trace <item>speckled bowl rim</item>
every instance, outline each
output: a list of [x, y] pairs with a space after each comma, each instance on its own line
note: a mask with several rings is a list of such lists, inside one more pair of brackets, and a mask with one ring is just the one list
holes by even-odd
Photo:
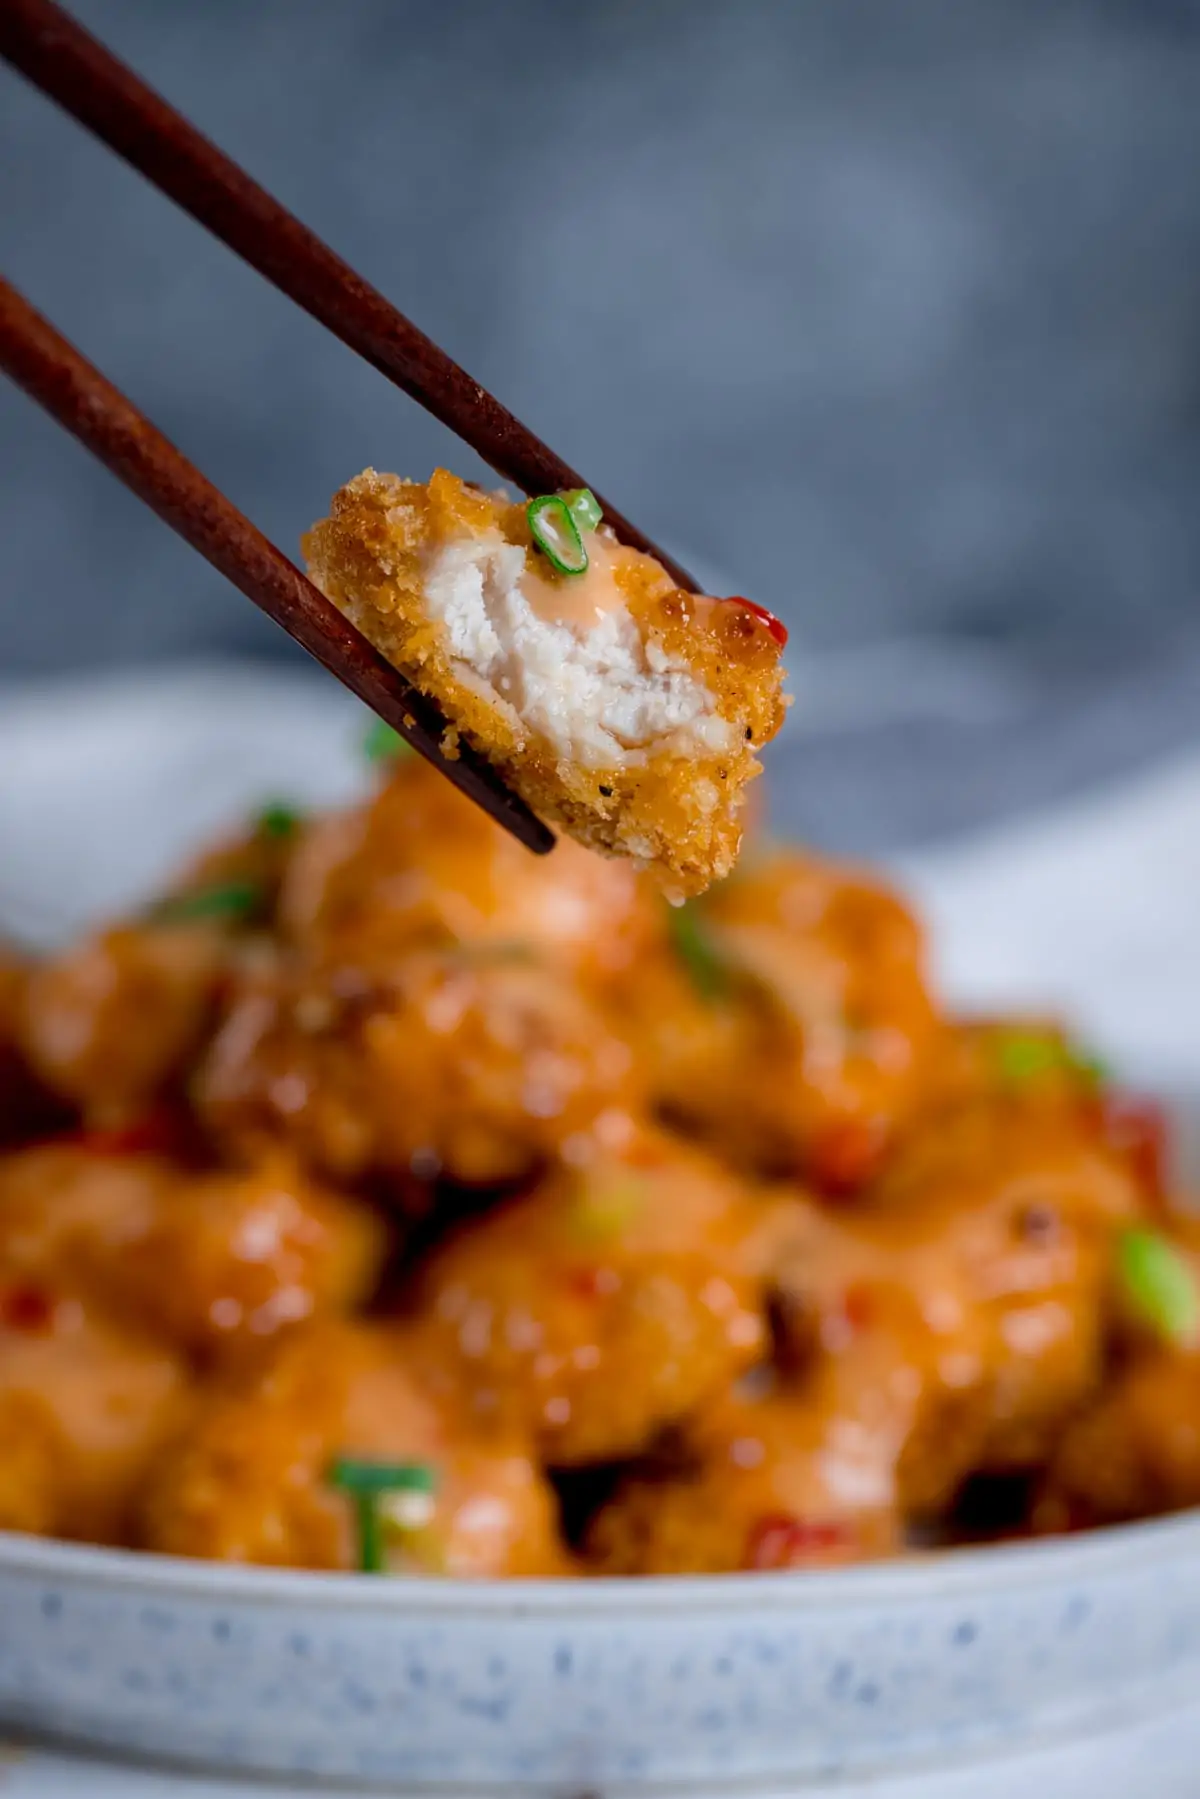
[[0, 1575], [28, 1575], [62, 1584], [141, 1589], [176, 1596], [338, 1610], [512, 1617], [656, 1612], [746, 1609], [801, 1611], [862, 1608], [1020, 1587], [1087, 1580], [1113, 1572], [1176, 1563], [1181, 1552], [1200, 1553], [1200, 1508], [1176, 1515], [1097, 1529], [1075, 1537], [939, 1551], [930, 1555], [837, 1570], [766, 1574], [500, 1580], [394, 1577], [376, 1582], [355, 1574], [245, 1567], [0, 1533]]

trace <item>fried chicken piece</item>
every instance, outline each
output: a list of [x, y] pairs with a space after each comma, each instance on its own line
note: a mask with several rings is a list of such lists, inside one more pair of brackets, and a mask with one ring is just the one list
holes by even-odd
[[658, 1102], [672, 1122], [704, 1138], [736, 1164], [768, 1175], [799, 1176], [825, 1190], [843, 1194], [863, 1185], [920, 1107], [936, 1060], [941, 1027], [926, 983], [922, 934], [912, 916], [886, 886], [856, 871], [791, 852], [773, 852], [740, 868], [734, 878], [668, 920], [669, 944], [630, 981], [628, 1007], [655, 1081]]
[[1168, 1210], [1170, 1131], [1166, 1112], [1161, 1103], [1114, 1085], [1102, 1063], [1057, 1020], [1036, 1016], [1009, 1016], [957, 1020], [943, 1035], [943, 1047], [932, 1080], [927, 1110], [932, 1114], [976, 1101], [1019, 1102], [1022, 1107], [1059, 1115], [1085, 1130], [1125, 1165], [1151, 1209]]
[[782, 723], [780, 651], [785, 634], [777, 622], [745, 602], [718, 602], [677, 589], [657, 561], [619, 545], [605, 526], [575, 532], [586, 572], [561, 573], [538, 545], [526, 506], [472, 488], [440, 469], [426, 486], [367, 470], [335, 494], [330, 515], [307, 534], [303, 546], [313, 580], [417, 687], [434, 698], [462, 740], [484, 754], [531, 807], [595, 849], [659, 869], [671, 890], [695, 893], [729, 871], [738, 853], [742, 788], [759, 770], [756, 753]]
[[1050, 1533], [1122, 1522], [1200, 1505], [1200, 1355], [1165, 1350], [1141, 1356], [1070, 1423], [1055, 1447], [1034, 1506], [1034, 1529]]
[[130, 1507], [158, 1449], [179, 1421], [188, 1391], [185, 1366], [161, 1342], [128, 1324], [116, 1325], [75, 1293], [0, 1276], [0, 1527], [107, 1543], [126, 1542]]
[[585, 1561], [598, 1572], [611, 1575], [674, 1575], [832, 1567], [895, 1554], [904, 1542], [896, 1494], [897, 1416], [886, 1395], [839, 1380], [803, 1393], [775, 1392], [759, 1398], [729, 1397], [687, 1425], [664, 1459], [631, 1472], [591, 1522], [584, 1545]]
[[123, 1124], [147, 1111], [181, 1081], [215, 1017], [225, 984], [266, 942], [259, 934], [271, 921], [280, 880], [299, 821], [283, 808], [274, 807], [252, 828], [215, 845], [189, 862], [161, 896], [138, 916], [103, 928], [26, 971], [15, 1008], [14, 1033], [34, 1072], [49, 1089], [80, 1109], [93, 1125]]
[[662, 901], [628, 864], [591, 854], [567, 838], [548, 857], [534, 857], [422, 759], [410, 754], [399, 761], [369, 802], [311, 822], [300, 834], [286, 871], [279, 906], [280, 928], [287, 942], [315, 967], [385, 970], [411, 951], [461, 944], [485, 951], [524, 949], [555, 969], [560, 978], [593, 990], [634, 967], [661, 933]]
[[562, 1465], [621, 1458], [640, 1452], [658, 1431], [704, 1403], [764, 1350], [763, 1270], [770, 1257], [771, 1214], [764, 1200], [698, 1152], [658, 1134], [644, 1133], [620, 1152], [600, 1157], [579, 1170], [559, 1169], [530, 1195], [507, 1203], [453, 1235], [419, 1271], [414, 1299], [422, 1319], [441, 1333], [481, 1416], [511, 1417], [538, 1438], [546, 1461]]
[[926, 1469], [913, 1464], [907, 1485], [914, 1510], [940, 1511], [963, 1475], [977, 1469], [1002, 1472], [1031, 1469], [1048, 1454], [1067, 1419], [1101, 1385], [1114, 1248], [1119, 1231], [1138, 1216], [1142, 1199], [1124, 1167], [1068, 1118], [1012, 1101], [967, 1107], [931, 1123], [909, 1140], [879, 1182], [848, 1208], [815, 1207], [794, 1215], [791, 1241], [779, 1255], [777, 1317], [787, 1358], [802, 1369], [815, 1358], [846, 1360], [849, 1378], [862, 1346], [885, 1340], [906, 1384], [919, 1383], [932, 1407], [954, 1404], [965, 1457], [946, 1454], [942, 1427], [926, 1436], [932, 1456]]
[[381, 1221], [365, 1205], [312, 1186], [278, 1151], [242, 1172], [187, 1173], [154, 1156], [94, 1154], [83, 1143], [77, 1147], [64, 1143], [24, 1151], [0, 1162], [0, 1280], [30, 1292], [64, 1289], [102, 1302], [110, 1311], [160, 1335], [180, 1352], [224, 1362], [255, 1353], [269, 1337], [316, 1314], [348, 1310], [370, 1293], [385, 1255], [388, 1235]]
[[51, 1093], [34, 1073], [20, 1042], [26, 985], [32, 965], [0, 943], [0, 1149], [50, 1133], [68, 1123], [70, 1115], [67, 1104]]
[[121, 1122], [144, 1111], [177, 1080], [200, 1045], [211, 1019], [227, 965], [226, 945], [220, 929], [198, 921], [169, 928], [138, 924], [119, 925], [86, 938], [65, 952], [33, 967], [26, 980], [18, 1022], [19, 1042], [33, 1069], [53, 1091], [77, 1105], [93, 1123]]
[[501, 1184], [526, 1175], [555, 1153], [585, 1153], [589, 1137], [622, 1136], [638, 1092], [632, 1053], [583, 994], [565, 985], [557, 971], [528, 958], [521, 946], [483, 943], [414, 953], [376, 974], [353, 967], [285, 972], [249, 984], [229, 1014], [194, 1082], [195, 1101], [212, 1130], [237, 1143], [264, 1135], [287, 1142], [312, 1166], [343, 1182], [378, 1176], [397, 1182], [443, 1175], [463, 1184]]
[[[1112, 1285], [1112, 1350], [1116, 1369], [1109, 1383], [1069, 1424], [1054, 1447], [1034, 1507], [1034, 1528], [1050, 1532], [1108, 1524], [1200, 1505], [1200, 1347], [1195, 1322], [1175, 1337], [1147, 1313], [1117, 1264]], [[1182, 1212], [1157, 1226], [1154, 1233], [1178, 1259], [1194, 1293], [1200, 1293], [1200, 1219]]]
[[465, 1414], [451, 1384], [437, 1379], [422, 1341], [392, 1327], [324, 1323], [289, 1338], [252, 1382], [212, 1394], [161, 1459], [151, 1479], [140, 1519], [143, 1546], [173, 1554], [227, 1561], [344, 1570], [359, 1566], [352, 1502], [330, 1479], [335, 1457], [426, 1464], [435, 1482], [430, 1515], [412, 1528], [386, 1534], [387, 1565], [394, 1571], [466, 1576], [539, 1575], [566, 1572], [552, 1493], [518, 1438], [483, 1435]]

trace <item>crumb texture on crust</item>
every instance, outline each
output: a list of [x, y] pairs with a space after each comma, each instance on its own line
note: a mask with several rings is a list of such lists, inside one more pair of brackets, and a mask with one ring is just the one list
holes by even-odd
[[695, 893], [730, 871], [740, 845], [743, 788], [761, 770], [755, 751], [778, 731], [785, 709], [778, 644], [751, 609], [679, 591], [656, 560], [618, 544], [605, 527], [587, 535], [590, 568], [585, 576], [557, 576], [532, 543], [524, 505], [475, 490], [442, 469], [425, 485], [366, 470], [335, 495], [330, 515], [307, 534], [303, 546], [313, 580], [390, 660], [439, 704], [456, 734], [485, 755], [532, 808], [595, 849], [657, 869], [678, 894]]

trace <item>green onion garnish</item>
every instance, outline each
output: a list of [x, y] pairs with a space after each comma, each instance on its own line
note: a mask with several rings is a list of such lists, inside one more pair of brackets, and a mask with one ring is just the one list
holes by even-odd
[[432, 1493], [436, 1488], [435, 1470], [427, 1463], [395, 1463], [339, 1456], [333, 1463], [329, 1473], [330, 1483], [346, 1491], [357, 1494], [375, 1494], [404, 1490]]
[[1200, 1336], [1200, 1294], [1191, 1267], [1176, 1247], [1158, 1232], [1143, 1228], [1126, 1229], [1117, 1242], [1117, 1265], [1124, 1292], [1137, 1315], [1167, 1342], [1180, 1347], [1194, 1346]]
[[608, 1181], [585, 1186], [571, 1209], [571, 1224], [576, 1235], [591, 1241], [608, 1241], [620, 1236], [633, 1222], [646, 1200], [645, 1184], [632, 1176], [616, 1176]]
[[995, 1069], [1005, 1084], [1015, 1088], [1022, 1088], [1056, 1074], [1072, 1075], [1091, 1084], [1100, 1085], [1108, 1078], [1108, 1072], [1100, 1059], [1078, 1047], [1060, 1042], [1052, 1037], [1018, 1033], [1004, 1033], [995, 1038], [991, 1046]]
[[735, 971], [730, 960], [721, 950], [704, 923], [701, 913], [693, 903], [667, 907], [667, 928], [672, 947], [688, 973], [697, 992], [702, 999], [713, 1001], [724, 998], [733, 986]]
[[246, 880], [232, 881], [164, 897], [151, 908], [150, 918], [157, 923], [174, 923], [207, 920], [245, 921], [258, 913], [263, 901], [263, 891], [258, 883]]
[[394, 1463], [339, 1456], [331, 1465], [328, 1475], [330, 1483], [350, 1495], [354, 1503], [359, 1542], [359, 1567], [364, 1574], [385, 1572], [384, 1533], [388, 1528], [402, 1532], [420, 1528], [429, 1521], [437, 1483], [435, 1470], [426, 1463]]
[[276, 802], [263, 807], [256, 822], [256, 835], [271, 841], [285, 841], [293, 837], [302, 823], [302, 815], [297, 809], [283, 802]]
[[381, 719], [376, 718], [371, 723], [364, 736], [362, 750], [364, 756], [371, 764], [395, 761], [413, 753], [410, 745], [396, 730]]
[[600, 506], [591, 490], [586, 488], [565, 491], [562, 496], [580, 531], [595, 530], [601, 521], [603, 515]]
[[529, 502], [526, 509], [529, 526], [535, 544], [558, 572], [571, 575], [582, 574], [588, 568], [588, 554], [582, 540], [579, 525], [565, 499], [556, 495], [537, 497]]
[[996, 1071], [1007, 1084], [1020, 1088], [1063, 1069], [1064, 1059], [1060, 1045], [1050, 1039], [1033, 1036], [1007, 1035], [999, 1038], [993, 1046]]

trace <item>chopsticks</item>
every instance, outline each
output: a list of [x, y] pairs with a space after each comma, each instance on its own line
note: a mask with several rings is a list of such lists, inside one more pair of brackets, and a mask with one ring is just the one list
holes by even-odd
[[466, 795], [533, 852], [546, 853], [555, 837], [503, 783], [485, 761], [463, 751], [457, 759], [445, 760], [439, 748], [446, 721], [351, 625], [328, 599], [96, 369], [0, 277], [0, 367], [183, 538], [449, 778]]
[[[531, 496], [585, 485], [582, 477], [553, 452], [321, 240], [51, 0], [0, 0], [0, 55], [224, 243], [459, 436], [493, 469]], [[696, 591], [694, 579], [598, 495], [607, 522], [621, 541], [655, 556], [680, 586]]]

